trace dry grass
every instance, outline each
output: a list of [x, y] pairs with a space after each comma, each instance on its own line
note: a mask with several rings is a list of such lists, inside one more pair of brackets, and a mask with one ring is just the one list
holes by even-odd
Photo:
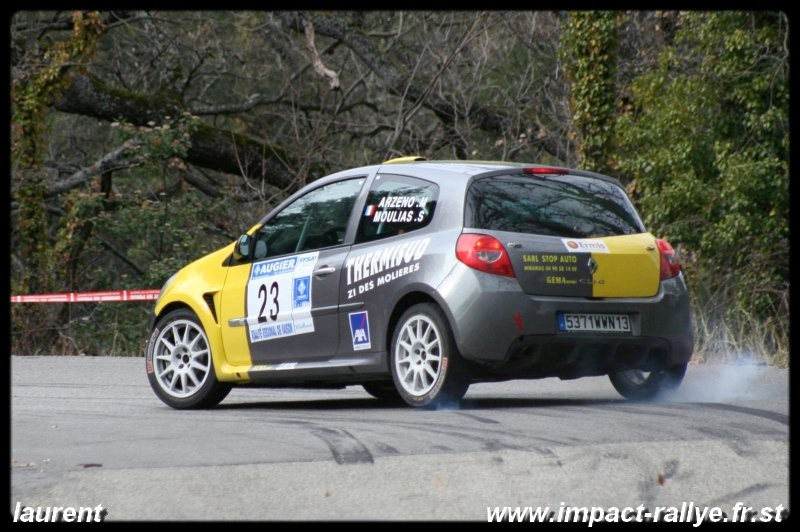
[[786, 302], [780, 306], [787, 310], [783, 313], [766, 319], [759, 319], [744, 310], [731, 310], [721, 313], [709, 304], [695, 304], [693, 310], [695, 334], [695, 351], [693, 362], [759, 362], [785, 368], [789, 366], [789, 335], [788, 294], [785, 294]]

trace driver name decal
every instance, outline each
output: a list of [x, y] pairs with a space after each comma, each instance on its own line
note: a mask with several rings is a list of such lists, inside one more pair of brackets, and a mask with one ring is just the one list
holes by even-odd
[[318, 251], [287, 258], [263, 261], [253, 264], [246, 296], [248, 336], [251, 343], [300, 334], [314, 332], [313, 319], [311, 315], [312, 295], [311, 276], [318, 257]]
[[367, 206], [363, 215], [370, 217], [373, 223], [400, 223], [423, 222], [428, 213], [427, 204], [430, 198], [426, 195], [419, 196], [404, 196], [382, 197], [377, 205], [373, 204]]

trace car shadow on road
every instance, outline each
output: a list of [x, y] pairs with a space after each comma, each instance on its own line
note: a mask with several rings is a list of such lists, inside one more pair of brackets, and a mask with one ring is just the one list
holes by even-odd
[[542, 409], [575, 406], [591, 407], [596, 406], [628, 404], [638, 404], [624, 399], [557, 398], [489, 397], [463, 399], [457, 403], [431, 408], [416, 409], [399, 400], [383, 400], [371, 398], [313, 399], [306, 400], [272, 401], [224, 402], [216, 407], [217, 410], [245, 410], [249, 409], [282, 410], [398, 410], [402, 409], [411, 412], [491, 410], [529, 408]]

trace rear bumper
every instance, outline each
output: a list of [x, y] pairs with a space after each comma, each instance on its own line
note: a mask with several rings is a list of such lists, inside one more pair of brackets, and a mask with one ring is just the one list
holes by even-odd
[[[456, 342], [463, 357], [478, 364], [478, 369], [490, 375], [505, 375], [509, 378], [558, 376], [564, 378], [598, 375], [626, 369], [656, 370], [689, 361], [693, 351], [693, 332], [688, 294], [682, 275], [661, 283], [658, 294], [649, 298], [605, 298], [601, 299], [534, 296], [523, 293], [516, 279], [487, 274], [459, 265], [438, 291], [447, 304], [445, 309], [453, 329]], [[578, 312], [627, 314], [631, 321], [632, 333], [566, 333], [558, 330], [557, 317], [558, 312]]]
[[687, 362], [688, 358], [677, 356], [666, 339], [651, 337], [625, 338], [600, 337], [596, 336], [577, 339], [548, 336], [523, 336], [514, 341], [508, 350], [506, 358], [500, 363], [484, 363], [476, 367], [475, 378], [529, 378], [558, 377], [562, 379], [570, 379], [588, 376], [605, 375], [613, 372], [634, 369], [640, 369], [646, 371], [656, 371], [678, 364]]

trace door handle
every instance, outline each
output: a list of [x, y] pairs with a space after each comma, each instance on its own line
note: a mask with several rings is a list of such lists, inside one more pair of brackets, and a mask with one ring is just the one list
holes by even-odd
[[335, 272], [336, 268], [334, 267], [326, 266], [317, 269], [313, 271], [313, 274], [317, 276], [321, 276], [328, 275]]

